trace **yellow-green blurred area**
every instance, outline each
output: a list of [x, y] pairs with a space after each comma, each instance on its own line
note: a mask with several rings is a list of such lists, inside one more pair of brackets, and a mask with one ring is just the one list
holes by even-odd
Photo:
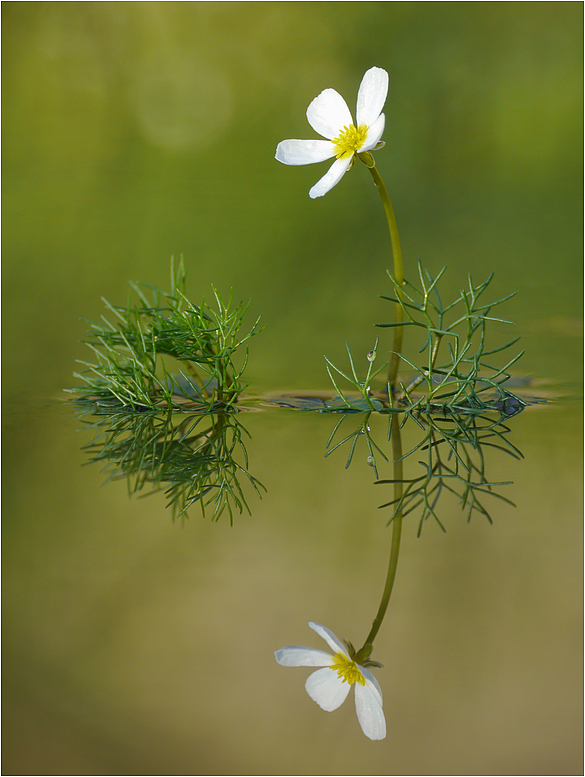
[[[4, 774], [400, 774], [581, 774], [581, 418], [582, 228], [583, 6], [574, 2], [318, 2], [6, 2], [2, 3], [3, 146], [4, 540]], [[345, 341], [364, 358], [380, 333], [379, 359], [387, 359], [392, 337], [372, 324], [390, 321], [390, 245], [383, 210], [367, 170], [358, 163], [329, 194], [312, 202], [307, 193], [328, 166], [286, 167], [273, 159], [278, 141], [315, 136], [304, 115], [311, 100], [328, 86], [343, 94], [353, 113], [361, 76], [373, 65], [389, 71], [385, 144], [375, 157], [397, 215], [407, 278], [415, 278], [417, 258], [434, 274], [447, 264], [442, 298], [455, 297], [470, 272], [477, 283], [495, 271], [491, 299], [519, 291], [498, 313], [517, 324], [496, 326], [495, 339], [521, 335], [526, 354], [515, 368], [551, 400], [511, 419], [512, 438], [526, 460], [489, 456], [493, 481], [515, 481], [504, 493], [518, 508], [494, 500], [493, 526], [477, 516], [468, 527], [457, 505], [445, 503], [446, 536], [431, 523], [416, 540], [416, 521], [407, 519], [394, 595], [374, 649], [388, 724], [387, 740], [372, 744], [358, 728], [352, 697], [334, 714], [319, 710], [302, 688], [309, 670], [279, 667], [272, 652], [288, 643], [324, 647], [306, 623], [314, 619], [357, 645], [367, 634], [383, 588], [390, 541], [383, 486], [374, 486], [364, 447], [346, 472], [343, 452], [322, 459], [335, 417], [282, 410], [248, 413], [250, 470], [269, 489], [262, 501], [248, 493], [252, 515], [214, 524], [194, 509], [185, 525], [173, 524], [162, 497], [130, 500], [123, 482], [100, 487], [106, 477], [78, 450], [89, 438], [60, 398], [88, 349], [78, 342], [103, 311], [101, 297], [124, 304], [130, 279], [169, 288], [169, 257], [184, 256], [192, 302], [211, 299], [211, 286], [250, 303], [249, 325], [261, 314], [266, 329], [250, 343], [250, 393], [329, 387], [323, 354], [346, 367]], [[406, 331], [406, 350], [416, 359], [414, 337]]]

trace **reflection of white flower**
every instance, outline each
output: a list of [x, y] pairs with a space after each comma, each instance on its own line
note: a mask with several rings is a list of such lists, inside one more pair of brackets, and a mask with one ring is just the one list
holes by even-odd
[[318, 649], [296, 646], [285, 647], [275, 652], [276, 661], [283, 666], [301, 666], [324, 667], [312, 673], [306, 681], [305, 687], [310, 697], [324, 710], [333, 711], [341, 705], [349, 693], [351, 685], [355, 685], [355, 698], [357, 715], [363, 731], [371, 740], [383, 739], [386, 735], [386, 727], [381, 690], [377, 680], [367, 668], [356, 663], [349, 655], [346, 646], [327, 628], [317, 623], [309, 622], [309, 626], [325, 640], [333, 651], [334, 655]]
[[329, 170], [309, 192], [311, 199], [322, 196], [335, 186], [352, 164], [355, 154], [372, 150], [379, 142], [384, 130], [385, 118], [381, 112], [386, 99], [388, 88], [388, 73], [381, 68], [373, 67], [364, 74], [358, 93], [355, 126], [346, 102], [338, 92], [330, 88], [326, 89], [312, 101], [307, 110], [307, 118], [313, 129], [328, 140], [285, 140], [279, 143], [276, 153], [276, 160], [289, 165], [302, 165], [320, 162], [336, 156], [335, 161]]

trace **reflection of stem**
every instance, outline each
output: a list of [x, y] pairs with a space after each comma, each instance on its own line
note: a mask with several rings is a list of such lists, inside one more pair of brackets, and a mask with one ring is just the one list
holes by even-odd
[[[374, 621], [370, 632], [363, 646], [356, 656], [356, 660], [367, 660], [371, 654], [373, 642], [378, 632], [384, 618], [387, 609], [395, 578], [399, 553], [402, 524], [402, 510], [398, 509], [394, 517], [392, 523], [393, 528], [389, 563], [386, 582], [379, 609]], [[392, 441], [394, 485], [394, 498], [399, 504], [403, 491], [403, 470], [401, 436], [398, 415], [393, 416], [391, 437]]]
[[[357, 155], [368, 168], [381, 197], [389, 227], [393, 258], [393, 267], [394, 277], [399, 287], [404, 284], [402, 256], [398, 231], [394, 211], [387, 190], [377, 169], [372, 155], [368, 152]], [[393, 352], [391, 356], [388, 379], [391, 389], [395, 387], [399, 363], [399, 354], [402, 348], [403, 326], [395, 326], [394, 333]], [[403, 322], [404, 318], [403, 310], [399, 302], [395, 302], [395, 323]], [[400, 298], [400, 289], [397, 294]]]

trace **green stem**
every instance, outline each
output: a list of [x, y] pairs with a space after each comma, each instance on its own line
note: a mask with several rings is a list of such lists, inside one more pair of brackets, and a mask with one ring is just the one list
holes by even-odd
[[[368, 659], [371, 654], [374, 640], [380, 628], [386, 613], [393, 587], [396, 574], [400, 545], [402, 525], [402, 510], [398, 509], [392, 521], [392, 537], [389, 563], [386, 582], [378, 612], [373, 622], [372, 627], [362, 648], [357, 652], [355, 660], [359, 663]], [[394, 415], [392, 422], [392, 430], [391, 434], [394, 463], [393, 469], [394, 475], [394, 498], [399, 504], [403, 493], [403, 470], [401, 436], [398, 415]]]
[[[385, 212], [389, 228], [393, 258], [393, 275], [400, 288], [404, 284], [402, 255], [398, 231], [394, 211], [387, 190], [377, 169], [372, 155], [368, 152], [357, 155], [370, 171], [375, 185], [379, 192]], [[394, 340], [388, 375], [388, 383], [393, 390], [396, 385], [399, 363], [399, 354], [402, 348], [403, 326], [395, 326], [394, 331]], [[395, 303], [395, 323], [401, 322], [405, 319], [402, 307], [399, 301]], [[397, 294], [400, 298], [400, 290]]]

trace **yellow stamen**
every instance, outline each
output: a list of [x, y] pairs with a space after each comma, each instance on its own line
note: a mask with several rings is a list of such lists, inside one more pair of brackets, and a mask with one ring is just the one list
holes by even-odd
[[357, 682], [362, 685], [365, 685], [365, 679], [356, 663], [342, 654], [337, 653], [334, 657], [334, 661], [330, 668], [338, 673], [343, 682], [347, 681], [349, 685]]
[[345, 126], [338, 136], [332, 141], [336, 149], [335, 154], [336, 158], [347, 158], [358, 152], [363, 145], [367, 137], [368, 126], [364, 124], [356, 128], [352, 123], [349, 127]]

